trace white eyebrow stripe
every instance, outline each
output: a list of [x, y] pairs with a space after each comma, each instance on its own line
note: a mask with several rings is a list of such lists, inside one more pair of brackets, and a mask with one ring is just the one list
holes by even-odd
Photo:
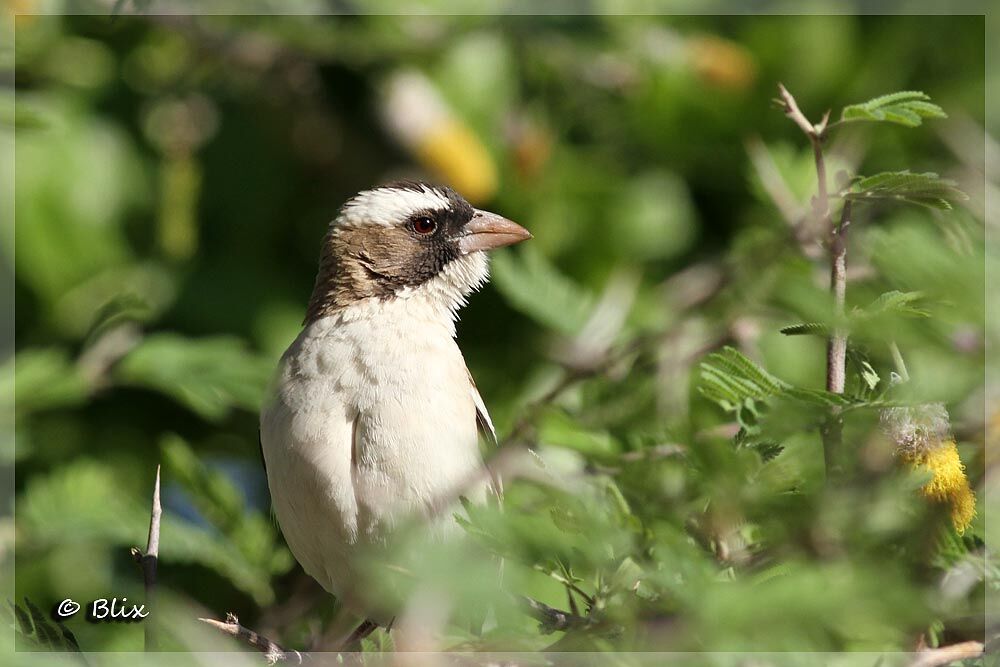
[[361, 192], [345, 204], [335, 223], [340, 226], [348, 227], [365, 226], [375, 224], [386, 226], [393, 226], [399, 224], [415, 212], [426, 210], [446, 210], [452, 205], [449, 199], [435, 190], [424, 187], [420, 190], [389, 188], [378, 188]]

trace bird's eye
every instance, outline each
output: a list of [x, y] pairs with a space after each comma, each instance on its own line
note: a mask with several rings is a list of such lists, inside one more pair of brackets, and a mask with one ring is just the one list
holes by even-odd
[[415, 232], [422, 235], [428, 235], [434, 232], [437, 228], [437, 223], [431, 218], [427, 216], [421, 216], [412, 221], [412, 226]]

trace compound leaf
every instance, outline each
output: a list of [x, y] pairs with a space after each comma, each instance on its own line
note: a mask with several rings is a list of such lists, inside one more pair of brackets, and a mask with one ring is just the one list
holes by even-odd
[[947, 114], [937, 105], [930, 102], [930, 97], [921, 91], [902, 91], [881, 96], [860, 104], [849, 105], [843, 109], [840, 121], [845, 122], [867, 121], [890, 122], [910, 127], [916, 127], [922, 124], [923, 118], [946, 118]]
[[849, 200], [857, 201], [890, 200], [912, 203], [935, 209], [948, 210], [952, 208], [951, 201], [967, 200], [968, 196], [952, 180], [943, 179], [933, 172], [915, 173], [905, 170], [896, 172], [884, 172], [868, 177], [859, 177], [844, 197]]

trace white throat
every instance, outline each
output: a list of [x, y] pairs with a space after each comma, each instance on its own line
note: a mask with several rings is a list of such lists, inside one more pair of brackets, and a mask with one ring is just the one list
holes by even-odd
[[458, 310], [466, 304], [468, 296], [486, 283], [489, 276], [488, 255], [484, 252], [473, 252], [452, 261], [445, 265], [438, 275], [420, 285], [404, 288], [388, 298], [369, 297], [343, 308], [340, 315], [345, 322], [373, 317], [389, 312], [441, 325], [454, 337]]

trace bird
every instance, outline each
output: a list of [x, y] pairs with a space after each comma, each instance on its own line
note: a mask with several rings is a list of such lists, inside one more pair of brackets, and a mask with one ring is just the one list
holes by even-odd
[[356, 638], [391, 622], [391, 611], [368, 606], [351, 593], [359, 575], [359, 559], [367, 548], [387, 542], [401, 522], [417, 517], [443, 537], [458, 526], [451, 512], [439, 512], [438, 503], [459, 492], [471, 502], [483, 502], [502, 491], [486, 469], [479, 446], [480, 433], [496, 442], [496, 431], [456, 340], [457, 314], [469, 296], [488, 281], [488, 252], [533, 238], [525, 228], [499, 215], [475, 208], [450, 187], [414, 181], [397, 181], [362, 191], [346, 201], [324, 235], [317, 275], [301, 332], [281, 358], [260, 414], [260, 443], [274, 515], [292, 553], [307, 574], [364, 620], [352, 636]]

